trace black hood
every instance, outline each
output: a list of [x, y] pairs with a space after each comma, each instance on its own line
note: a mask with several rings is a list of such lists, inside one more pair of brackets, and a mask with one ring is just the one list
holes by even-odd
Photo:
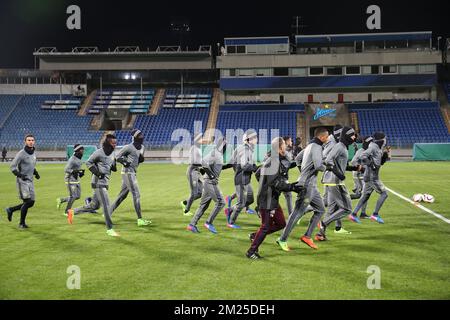
[[314, 137], [311, 142], [311, 143], [315, 143], [321, 146], [323, 145], [323, 143], [319, 138], [315, 137]]
[[109, 142], [108, 139], [104, 141], [102, 147], [104, 151], [107, 156], [111, 155], [113, 153], [114, 149]]
[[386, 137], [385, 133], [381, 132], [376, 132], [373, 136], [373, 142], [377, 144], [380, 148], [383, 148], [386, 144]]
[[29, 148], [31, 147], [25, 146], [24, 149], [25, 150], [27, 154], [31, 155], [34, 154], [35, 148], [33, 147]]
[[350, 127], [343, 127], [342, 130], [339, 142], [341, 142], [347, 147], [354, 143], [354, 139], [351, 138], [351, 137], [356, 135], [356, 133], [354, 129]]
[[335, 140], [337, 144], [340, 140], [341, 135], [343, 127], [340, 125], [336, 125], [333, 129], [333, 135], [335, 139]]
[[362, 146], [364, 150], [367, 150], [370, 144], [373, 140], [373, 137], [369, 136], [365, 137], [364, 137]]

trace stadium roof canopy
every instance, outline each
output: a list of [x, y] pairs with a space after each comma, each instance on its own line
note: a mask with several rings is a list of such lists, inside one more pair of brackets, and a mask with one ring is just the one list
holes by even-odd
[[70, 51], [64, 52], [60, 52], [54, 47], [43, 47], [35, 51], [33, 55], [39, 59], [39, 68], [42, 70], [179, 70], [203, 70], [212, 68], [212, 57], [211, 46], [201, 46], [196, 50], [184, 50], [179, 46], [160, 46], [154, 51], [147, 50], [142, 52], [138, 46], [119, 46], [113, 50], [105, 51], [101, 51], [96, 47], [75, 47]]
[[344, 42], [365, 41], [427, 41], [431, 40], [432, 36], [432, 31], [426, 31], [424, 32], [413, 32], [391, 33], [375, 33], [353, 34], [339, 34], [317, 35], [298, 35], [295, 37], [296, 41], [296, 44], [317, 43], [340, 43]]

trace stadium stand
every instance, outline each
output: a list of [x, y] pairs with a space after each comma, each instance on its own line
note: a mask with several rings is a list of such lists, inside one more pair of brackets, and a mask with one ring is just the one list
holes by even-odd
[[283, 136], [288, 135], [292, 137], [296, 137], [296, 114], [304, 111], [304, 105], [288, 105], [266, 104], [260, 104], [258, 105], [252, 104], [250, 105], [224, 105], [220, 107], [217, 123], [217, 128], [226, 136], [226, 129], [241, 129], [245, 131], [249, 129], [253, 129], [257, 131], [267, 129], [268, 138], [269, 140], [271, 136], [270, 129], [279, 129], [279, 135]]
[[[136, 120], [134, 127], [140, 129], [144, 133], [146, 138], [145, 143], [147, 146], [156, 147], [168, 146], [177, 144], [180, 141], [171, 141], [173, 131], [177, 129], [184, 129], [189, 131], [193, 135], [195, 121], [202, 121], [202, 129], [205, 130], [210, 109], [208, 108], [162, 108], [157, 115], [139, 115]], [[118, 139], [118, 144], [122, 145], [130, 143], [130, 132], [125, 130], [115, 131]]]
[[370, 135], [377, 131], [383, 131], [387, 134], [388, 140], [388, 144], [398, 147], [409, 147], [416, 143], [446, 142], [450, 142], [450, 136], [440, 110], [438, 102], [416, 102], [367, 103], [348, 105], [350, 112], [355, 112], [357, 115], [361, 135]]
[[[19, 103], [14, 111], [6, 121], [2, 129], [0, 137], [0, 145], [4, 145], [11, 149], [20, 149], [23, 145], [23, 139], [26, 134], [31, 133], [35, 135], [37, 143], [37, 148], [42, 150], [47, 149], [63, 149], [68, 145], [72, 145], [76, 143], [98, 145], [103, 132], [88, 131], [92, 116], [77, 116], [77, 111], [70, 109], [51, 109], [47, 110], [40, 107], [47, 101], [54, 101], [59, 99], [59, 95], [26, 95]], [[73, 100], [73, 96], [63, 96], [63, 100]], [[3, 100], [6, 97], [1, 96]]]
[[1, 128], [3, 123], [6, 119], [6, 118], [20, 99], [21, 95], [0, 95], [0, 130]]
[[146, 89], [142, 91], [136, 91], [118, 90], [116, 89], [112, 90], [108, 90], [98, 92], [91, 106], [88, 111], [89, 114], [99, 114], [103, 109], [110, 108], [129, 109], [130, 113], [139, 114], [146, 114], [151, 106], [155, 93], [154, 89]]
[[164, 99], [163, 106], [165, 108], [189, 108], [209, 108], [211, 104], [212, 94], [212, 88], [184, 88], [182, 94], [181, 89], [177, 88], [168, 88]]

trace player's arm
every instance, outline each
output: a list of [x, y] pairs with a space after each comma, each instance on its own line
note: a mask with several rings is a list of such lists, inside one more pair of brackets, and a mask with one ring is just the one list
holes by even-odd
[[340, 170], [335, 164], [335, 160], [339, 155], [340, 154], [339, 145], [335, 145], [326, 158], [325, 161], [326, 170], [333, 172], [341, 181], [345, 180], [345, 173]]
[[120, 150], [116, 157], [116, 160], [125, 167], [129, 167], [131, 163], [131, 162], [128, 161], [128, 156], [130, 153], [130, 148], [128, 145], [126, 146]]
[[101, 179], [104, 178], [104, 174], [102, 174], [99, 170], [97, 166], [97, 164], [100, 159], [99, 153], [97, 151], [93, 153], [86, 162], [86, 167], [96, 176]]
[[17, 177], [21, 179], [25, 179], [27, 177], [21, 173], [19, 169], [22, 161], [22, 159], [20, 155], [20, 153], [18, 153], [14, 158], [10, 166], [11, 172]]

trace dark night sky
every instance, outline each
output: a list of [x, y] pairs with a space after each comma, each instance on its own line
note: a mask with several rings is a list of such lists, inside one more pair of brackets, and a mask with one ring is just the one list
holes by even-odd
[[[0, 68], [26, 68], [33, 67], [33, 49], [45, 46], [55, 46], [61, 51], [68, 50], [76, 46], [97, 46], [101, 49], [113, 48], [119, 45], [137, 45], [144, 49], [148, 47], [155, 49], [157, 45], [176, 45], [179, 39], [168, 31], [170, 22], [173, 18], [180, 17], [187, 19], [190, 23], [192, 31], [184, 43], [194, 46], [201, 44], [214, 45], [225, 37], [236, 36], [260, 36], [291, 35], [292, 16], [302, 16], [304, 25], [303, 34], [351, 33], [370, 32], [366, 27], [366, 8], [372, 4], [380, 5], [382, 12], [382, 32], [423, 31], [433, 31], [434, 36], [450, 37], [450, 13], [448, 0], [406, 1], [325, 1], [279, 0], [275, 1], [223, 0], [216, 1], [190, 0], [183, 1], [157, 0], [136, 1], [138, 0], [118, 1], [93, 0], [89, 1], [73, 0], [0, 0]], [[71, 3], [81, 6], [82, 18], [82, 31], [69, 31], [66, 27], [66, 9]]]

